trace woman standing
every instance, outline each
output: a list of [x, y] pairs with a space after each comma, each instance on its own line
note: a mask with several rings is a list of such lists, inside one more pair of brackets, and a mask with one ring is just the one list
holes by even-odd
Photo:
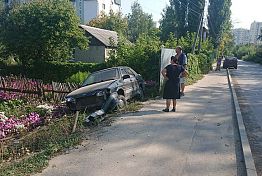
[[163, 76], [166, 81], [164, 88], [163, 98], [166, 99], [166, 108], [162, 110], [165, 112], [169, 112], [169, 108], [171, 103], [171, 100], [173, 100], [173, 109], [170, 111], [175, 112], [176, 110], [176, 99], [180, 99], [180, 75], [187, 76], [188, 74], [188, 73], [184, 68], [183, 66], [177, 64], [178, 59], [174, 56], [172, 56], [171, 59], [171, 64], [170, 64], [164, 68], [161, 72]]

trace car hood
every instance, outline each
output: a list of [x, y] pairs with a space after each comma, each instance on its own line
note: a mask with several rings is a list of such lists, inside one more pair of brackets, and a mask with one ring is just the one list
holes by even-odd
[[74, 92], [69, 93], [66, 97], [79, 97], [83, 95], [83, 94], [87, 94], [96, 92], [97, 90], [101, 90], [106, 88], [114, 82], [117, 80], [110, 80], [108, 81], [98, 83], [85, 86], [73, 91]]

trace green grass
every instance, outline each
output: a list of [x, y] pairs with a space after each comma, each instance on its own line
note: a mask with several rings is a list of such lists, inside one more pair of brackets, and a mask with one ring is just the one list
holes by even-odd
[[191, 76], [186, 79], [186, 85], [191, 85], [197, 82], [197, 81], [202, 79], [204, 75], [200, 74], [192, 76]]
[[51, 157], [57, 155], [57, 153], [61, 152], [63, 148], [68, 148], [75, 145], [80, 144], [81, 140], [80, 134], [75, 133], [69, 136], [68, 136], [66, 140], [60, 140], [58, 144], [48, 145], [50, 146], [40, 152], [30, 156], [13, 163], [1, 166], [0, 172], [0, 176], [23, 176], [28, 175], [42, 171], [44, 168], [48, 166], [48, 163]]
[[[8, 145], [5, 157], [7, 158], [13, 155], [14, 151], [16, 154], [21, 151], [21, 149], [26, 147], [30, 150], [30, 154], [28, 157], [25, 153], [22, 158], [8, 162], [0, 164], [0, 176], [20, 176], [28, 175], [39, 172], [48, 166], [49, 159], [63, 151], [63, 149], [68, 148], [74, 146], [78, 144], [82, 141], [82, 136], [81, 132], [82, 130], [82, 126], [78, 125], [78, 131], [75, 133], [71, 133], [73, 125], [74, 119], [73, 117], [66, 117], [54, 122], [47, 126], [45, 126], [34, 132], [30, 133], [19, 140], [19, 144], [17, 144], [16, 150], [12, 150], [14, 149], [12, 142]], [[81, 116], [79, 121], [79, 125], [83, 121], [83, 117]]]
[[[13, 160], [7, 163], [2, 162], [0, 165], [0, 176], [21, 176], [30, 175], [41, 171], [48, 166], [48, 162], [52, 157], [62, 153], [64, 149], [66, 149], [79, 144], [82, 140], [83, 125], [84, 115], [80, 114], [76, 133], [71, 133], [74, 121], [74, 117], [65, 117], [56, 121], [33, 132], [19, 139], [19, 143], [17, 147], [19, 149], [26, 147], [30, 150], [31, 154], [29, 156], [25, 155], [21, 158], [17, 160]], [[131, 112], [135, 112], [139, 110], [143, 107], [142, 103], [138, 102], [130, 102], [124, 111], [113, 113], [108, 115], [108, 120], [106, 119], [104, 123], [112, 123], [115, 116], [124, 113]], [[8, 154], [5, 155], [5, 158], [11, 157], [12, 153], [12, 145], [10, 142], [9, 147]], [[97, 125], [102, 122], [97, 122], [96, 126]]]

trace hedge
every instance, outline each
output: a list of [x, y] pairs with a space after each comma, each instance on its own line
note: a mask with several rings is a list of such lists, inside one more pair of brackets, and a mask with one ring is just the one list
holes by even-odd
[[190, 54], [188, 56], [188, 63], [189, 79], [196, 81], [194, 80], [200, 76], [198, 75], [206, 74], [211, 70], [212, 66], [212, 59], [207, 56], [203, 54], [196, 55]]
[[[45, 62], [40, 64], [28, 67], [16, 66], [8, 66], [0, 65], [1, 72], [1, 76], [13, 74], [14, 75], [21, 75], [30, 78], [40, 79], [46, 82], [54, 81], [59, 82], [65, 82], [66, 79], [79, 72], [88, 72], [92, 73], [92, 72], [112, 66], [111, 64], [105, 63], [95, 64], [97, 63], [83, 63], [79, 62], [75, 63], [61, 62]], [[131, 67], [143, 76], [145, 80], [153, 80], [157, 82], [159, 81], [159, 61], [160, 57], [159, 53], [155, 54], [148, 57], [148, 59], [142, 58], [144, 59], [135, 59], [133, 58], [125, 60], [127, 61], [126, 65]], [[207, 56], [203, 54], [196, 55], [188, 54], [188, 69], [190, 74], [189, 79], [195, 80], [199, 75], [203, 74], [207, 74], [211, 68], [212, 64], [212, 60]]]
[[31, 66], [25, 67], [20, 65], [10, 66], [0, 65], [1, 72], [1, 76], [5, 76], [11, 74], [20, 76], [18, 75], [24, 76], [30, 78], [40, 79], [46, 82], [54, 81], [59, 82], [65, 82], [66, 79], [80, 71], [81, 72], [93, 72], [101, 69], [106, 68], [106, 65], [102, 63], [103, 64], [89, 63], [83, 63], [79, 62], [75, 63], [61, 62], [43, 62], [43, 63]]

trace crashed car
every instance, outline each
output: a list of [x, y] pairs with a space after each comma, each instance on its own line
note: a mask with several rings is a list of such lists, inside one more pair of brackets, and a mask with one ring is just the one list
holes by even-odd
[[225, 59], [223, 63], [223, 67], [224, 69], [231, 68], [237, 69], [238, 65], [238, 61], [236, 57], [229, 57], [225, 58]]
[[102, 109], [103, 113], [108, 111], [113, 108], [118, 107], [123, 108], [126, 104], [127, 100], [137, 97], [142, 99], [144, 95], [144, 81], [141, 75], [137, 73], [131, 68], [122, 66], [123, 67], [116, 67], [105, 69], [92, 73], [84, 82], [80, 88], [70, 93], [66, 97], [66, 103], [69, 108], [74, 111], [85, 110], [95, 110]]

